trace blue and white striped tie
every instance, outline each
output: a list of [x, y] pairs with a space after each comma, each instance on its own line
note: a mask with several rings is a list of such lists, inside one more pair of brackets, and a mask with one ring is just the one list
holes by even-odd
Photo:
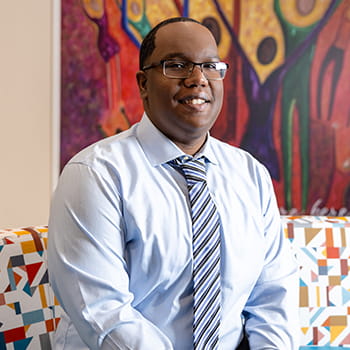
[[206, 180], [206, 169], [205, 158], [193, 159], [186, 161], [186, 157], [180, 157], [170, 162], [170, 164], [180, 169], [185, 176], [188, 186], [192, 215], [193, 247], [193, 287], [194, 309], [193, 331], [194, 341], [194, 349], [198, 350], [211, 349], [217, 349], [219, 335], [220, 315], [220, 223], [217, 209], [209, 191]]

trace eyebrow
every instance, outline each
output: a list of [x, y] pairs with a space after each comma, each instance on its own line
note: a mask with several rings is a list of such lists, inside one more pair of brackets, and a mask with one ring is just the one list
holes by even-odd
[[[175, 59], [180, 59], [188, 61], [189, 60], [187, 56], [180, 52], [173, 52], [175, 53], [170, 53], [165, 56], [162, 60]], [[207, 59], [209, 60], [204, 61], [206, 62], [216, 59], [216, 60], [220, 60], [220, 58], [216, 55]]]

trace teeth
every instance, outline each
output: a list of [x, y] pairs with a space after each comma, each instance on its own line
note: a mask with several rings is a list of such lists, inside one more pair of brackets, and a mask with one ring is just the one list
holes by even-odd
[[186, 101], [186, 104], [192, 104], [197, 105], [206, 103], [205, 102], [205, 100], [198, 98], [196, 99], [191, 99]]

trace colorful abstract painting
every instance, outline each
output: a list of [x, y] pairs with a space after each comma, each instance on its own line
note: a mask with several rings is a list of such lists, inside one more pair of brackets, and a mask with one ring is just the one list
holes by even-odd
[[211, 132], [213, 136], [250, 152], [267, 167], [273, 179], [281, 214], [346, 215], [350, 213], [350, 0], [223, 0], [219, 1], [189, 0], [119, 0], [62, 0], [61, 119], [61, 168], [77, 152], [93, 142], [126, 129], [140, 119], [143, 111], [134, 73], [138, 70], [138, 51], [142, 39], [152, 27], [165, 18], [176, 16], [190, 16], [202, 22], [211, 30], [218, 44], [220, 57], [231, 65], [225, 80], [225, 99], [222, 112]]

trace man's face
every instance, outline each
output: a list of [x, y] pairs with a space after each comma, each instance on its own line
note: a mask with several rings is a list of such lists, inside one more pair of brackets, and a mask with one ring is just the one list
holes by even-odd
[[[223, 81], [207, 80], [197, 65], [191, 75], [185, 79], [169, 78], [163, 75], [161, 66], [142, 72], [138, 72], [137, 77], [141, 95], [145, 110], [154, 125], [181, 148], [181, 146], [190, 144], [194, 147], [200, 147], [205, 140], [207, 132], [213, 125], [221, 109], [223, 97]], [[155, 40], [155, 49], [150, 57], [146, 60], [146, 65], [157, 63], [165, 59], [178, 59], [184, 61], [191, 61], [197, 63], [219, 61], [216, 42], [208, 29], [194, 22], [177, 22], [166, 25], [158, 30]]]

